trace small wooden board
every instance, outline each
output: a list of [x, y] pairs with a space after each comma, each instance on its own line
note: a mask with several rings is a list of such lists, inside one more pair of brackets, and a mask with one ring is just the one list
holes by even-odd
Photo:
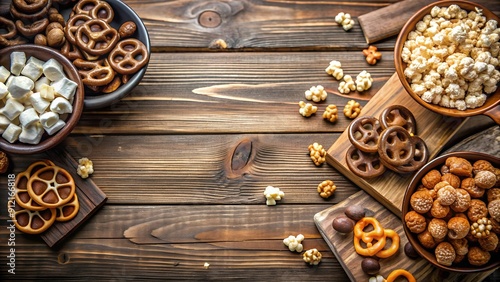
[[[387, 82], [370, 100], [361, 111], [361, 116], [374, 116], [378, 118], [381, 112], [390, 105], [402, 105], [409, 109], [413, 114], [417, 122], [417, 135], [424, 140], [430, 152], [430, 160], [436, 155], [459, 128], [465, 120], [460, 118], [447, 117], [433, 112], [425, 108], [412, 99], [405, 91], [396, 74], [394, 74]], [[401, 205], [405, 190], [411, 179], [413, 174], [407, 174], [401, 175], [388, 170], [382, 175], [376, 178], [370, 179], [364, 179], [353, 174], [347, 166], [345, 159], [346, 151], [351, 145], [347, 135], [347, 128], [330, 148], [327, 153], [326, 160], [331, 165], [382, 204], [397, 215], [401, 216]]]
[[72, 219], [66, 222], [55, 222], [48, 230], [41, 234], [41, 237], [50, 248], [62, 242], [66, 238], [95, 213], [106, 201], [107, 197], [92, 180], [91, 178], [83, 179], [76, 174], [77, 166], [78, 165], [77, 161], [73, 159], [69, 153], [61, 149], [54, 149], [47, 152], [48, 159], [49, 159], [57, 165], [65, 169], [72, 174], [77, 187], [76, 192], [77, 193], [80, 205], [80, 209], [77, 215]]

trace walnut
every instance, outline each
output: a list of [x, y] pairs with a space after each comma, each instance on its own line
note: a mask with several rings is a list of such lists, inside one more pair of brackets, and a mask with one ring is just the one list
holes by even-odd
[[444, 181], [448, 182], [452, 187], [456, 188], [460, 188], [460, 186], [461, 182], [459, 177], [458, 176], [451, 173], [446, 173], [442, 175], [441, 180]]
[[412, 233], [420, 233], [426, 230], [427, 225], [426, 220], [424, 216], [414, 211], [409, 211], [405, 216], [405, 223], [406, 225]]
[[417, 212], [422, 214], [427, 212], [431, 209], [433, 202], [432, 196], [431, 195], [428, 191], [424, 190], [420, 190], [413, 193], [410, 199], [410, 203], [412, 208]]
[[359, 116], [360, 112], [361, 112], [362, 106], [357, 102], [353, 100], [350, 100], [346, 105], [343, 110], [344, 114], [347, 118], [353, 119]]
[[308, 146], [308, 148], [310, 157], [316, 166], [319, 166], [326, 161], [326, 151], [323, 147], [323, 146], [317, 143], [314, 143]]
[[435, 185], [441, 181], [441, 174], [438, 170], [434, 169], [425, 174], [422, 179], [422, 183], [425, 187], [429, 189], [433, 189]]
[[467, 212], [467, 215], [470, 221], [475, 222], [487, 216], [488, 214], [488, 208], [487, 208], [485, 203], [481, 200], [475, 199], [473, 199]]
[[442, 265], [451, 266], [453, 262], [455, 259], [456, 254], [454, 249], [452, 245], [448, 242], [442, 242], [440, 243], [439, 243], [435, 250], [435, 254], [437, 262]]
[[435, 239], [440, 240], [444, 239], [447, 235], [448, 233], [448, 229], [446, 221], [442, 220], [443, 219], [432, 218], [428, 225], [427, 229], [430, 233]]
[[500, 199], [498, 199], [488, 203], [488, 211], [491, 217], [497, 221], [500, 221]]
[[381, 59], [382, 55], [381, 53], [376, 50], [378, 49], [376, 46], [370, 45], [368, 48], [363, 50], [363, 54], [366, 58], [367, 63], [371, 65], [375, 65], [377, 62], [377, 61]]
[[492, 189], [488, 189], [486, 193], [487, 193], [487, 201], [490, 202], [495, 200], [500, 199], [500, 188], [490, 188]]
[[470, 195], [466, 190], [459, 188], [460, 189], [455, 189], [456, 193], [456, 198], [455, 202], [450, 205], [450, 207], [453, 211], [458, 212], [464, 212], [468, 210], [470, 206], [471, 199]]
[[326, 107], [324, 112], [323, 114], [323, 118], [333, 123], [337, 121], [338, 117], [338, 111], [336, 105], [332, 104], [331, 104]]
[[480, 171], [484, 171], [483, 170], [494, 172], [495, 169], [491, 163], [485, 160], [479, 160], [473, 163], [473, 170], [474, 174], [476, 174]]
[[485, 170], [481, 171], [479, 171], [474, 177], [475, 182], [478, 187], [483, 189], [487, 189], [491, 188], [495, 185], [496, 181], [496, 176], [493, 172]]
[[469, 249], [468, 256], [468, 260], [471, 265], [480, 266], [485, 264], [489, 261], [491, 257], [490, 253], [477, 246], [473, 246]]
[[311, 265], [318, 265], [320, 262], [322, 258], [322, 254], [315, 248], [313, 249], [307, 250], [303, 255], [303, 260]]
[[493, 251], [497, 249], [498, 245], [498, 237], [495, 233], [491, 232], [488, 236], [484, 237], [478, 239], [478, 241], [482, 249], [483, 249], [486, 251]]
[[336, 189], [336, 186], [333, 181], [329, 180], [325, 180], [318, 185], [317, 190], [321, 197], [326, 199], [333, 195]]
[[9, 166], [9, 159], [5, 152], [1, 151], [0, 152], [0, 174], [2, 174], [6, 172]]

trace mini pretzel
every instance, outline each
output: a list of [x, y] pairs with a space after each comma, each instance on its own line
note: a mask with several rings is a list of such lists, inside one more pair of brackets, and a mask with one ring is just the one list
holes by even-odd
[[6, 32], [2, 34], [0, 32], [0, 37], [2, 37], [6, 39], [11, 39], [16, 36], [17, 32], [16, 26], [15, 26], [14, 22], [4, 17], [0, 16], [0, 26], [1, 28], [6, 30]]
[[78, 199], [76, 192], [71, 200], [71, 201], [61, 206], [56, 208], [56, 221], [63, 222], [68, 221], [75, 217], [78, 212], [80, 207]]
[[407, 163], [403, 165], [391, 168], [389, 163], [385, 165], [395, 171], [401, 173], [406, 173], [413, 172], [418, 170], [426, 164], [429, 157], [429, 151], [424, 141], [420, 138], [416, 136], [413, 136], [410, 141], [415, 148], [415, 154], [413, 158]]
[[352, 122], [349, 127], [348, 136], [352, 144], [358, 149], [365, 152], [373, 153], [377, 152], [379, 136], [382, 131], [379, 121], [374, 117], [360, 117]]
[[415, 153], [415, 149], [411, 141], [411, 137], [409, 133], [403, 128], [399, 126], [391, 126], [382, 132], [381, 137], [380, 135], [378, 150], [379, 156], [384, 163], [387, 163], [393, 166], [399, 166], [407, 163], [413, 158]]
[[101, 92], [104, 93], [111, 93], [113, 92], [121, 86], [122, 82], [122, 80], [120, 76], [118, 75], [116, 75], [112, 81], [103, 88]]
[[387, 258], [393, 255], [397, 252], [399, 248], [400, 238], [399, 236], [394, 230], [390, 229], [384, 229], [384, 234], [386, 237], [391, 239], [391, 246], [387, 249], [383, 249], [380, 251], [376, 253], [376, 256], [380, 258]]
[[118, 31], [110, 26], [109, 24], [102, 20], [98, 19], [92, 19], [80, 25], [75, 34], [76, 43], [82, 50], [92, 55], [103, 55], [109, 53], [114, 47], [119, 40]]
[[[385, 236], [385, 232], [383, 228], [378, 220], [372, 217], [364, 217], [358, 221], [355, 225], [353, 230], [354, 234], [354, 236], [360, 238], [363, 242], [367, 243], [371, 243], [374, 239], [380, 240], [378, 239], [384, 236]], [[367, 232], [363, 231], [368, 225], [372, 225], [374, 229], [374, 230]]]
[[31, 21], [31, 22], [39, 20], [47, 16], [49, 10], [52, 5], [52, 0], [47, 0], [47, 4], [45, 7], [38, 11], [34, 13], [24, 13], [16, 8], [15, 5], [11, 4], [10, 7], [10, 12], [13, 17], [13, 18], [18, 19], [25, 21]]
[[92, 18], [88, 15], [82, 14], [75, 14], [74, 16], [70, 17], [66, 23], [66, 25], [64, 28], [65, 36], [67, 40], [68, 41], [73, 44], [76, 44], [76, 39], [75, 34], [77, 30], [80, 26]]
[[103, 86], [109, 84], [113, 79], [115, 75], [114, 71], [108, 62], [108, 59], [103, 59], [96, 61], [86, 61], [81, 59], [77, 59], [72, 63], [77, 67], [83, 83], [88, 86]]
[[123, 40], [119, 42], [109, 55], [110, 64], [113, 68], [117, 72], [121, 74], [133, 74], [140, 70], [147, 63], [148, 59], [148, 54], [146, 46], [140, 41], [134, 38], [129, 38]]
[[23, 35], [27, 37], [30, 37], [44, 32], [46, 28], [49, 24], [49, 20], [47, 18], [43, 18], [34, 22], [31, 24], [27, 24], [25, 25], [21, 20], [17, 20], [15, 23], [17, 30]]
[[416, 135], [416, 121], [413, 115], [410, 110], [403, 106], [399, 105], [392, 105], [384, 110], [381, 114], [379, 119], [383, 130], [395, 125], [403, 127], [412, 135]]
[[29, 180], [33, 173], [34, 173], [42, 168], [49, 166], [54, 165], [50, 160], [43, 160], [41, 161], [37, 161], [33, 163], [24, 171], [20, 173], [16, 176], [15, 185], [15, 199], [19, 206], [26, 209], [34, 211], [39, 211], [47, 208], [40, 205], [33, 200], [29, 195], [27, 188]]
[[12, 3], [19, 11], [27, 13], [34, 13], [41, 10], [42, 9], [47, 6], [48, 1], [46, 0], [13, 0]]
[[39, 204], [48, 208], [54, 208], [66, 204], [71, 200], [75, 193], [76, 188], [74, 180], [68, 172], [62, 168], [57, 166], [49, 166], [36, 171], [30, 178], [28, 184], [28, 194]]
[[78, 1], [78, 3], [72, 9], [75, 14], [80, 14], [89, 15], [90, 17], [90, 12], [95, 8], [100, 1], [98, 0], [80, 0], [82, 1]]
[[70, 60], [73, 61], [77, 59], [81, 59], [84, 57], [78, 48], [78, 47], [72, 44], [71, 44], [67, 39], [61, 48], [61, 54], [63, 55]]
[[108, 23], [111, 23], [114, 17], [114, 12], [111, 6], [106, 2], [102, 1], [98, 1], [94, 8], [93, 8], [89, 11], [89, 15], [93, 18], [95, 19], [99, 19], [103, 20]]
[[[362, 240], [362, 236], [356, 236], [361, 234], [358, 233], [353, 236], [353, 241], [355, 249], [355, 251], [359, 254], [363, 256], [373, 256], [384, 248], [386, 241], [386, 236], [383, 235], [379, 237], [375, 237], [370, 240], [370, 242], [365, 242], [366, 244], [366, 248], [363, 247], [360, 242]], [[377, 240], [377, 242], [373, 244], [373, 239]], [[355, 224], [355, 228], [356, 230], [356, 226]], [[384, 231], [383, 228], [382, 231]]]
[[349, 168], [352, 172], [358, 176], [367, 178], [371, 178], [376, 177], [382, 175], [385, 171], [385, 167], [380, 161], [379, 157], [377, 153], [369, 153], [363, 152], [351, 145], [346, 154], [346, 162]]
[[21, 231], [25, 233], [32, 234], [39, 234], [47, 230], [54, 222], [56, 217], [56, 213], [55, 209], [46, 209], [39, 211], [29, 211], [31, 210], [21, 208], [19, 205], [16, 205], [13, 220], [15, 222], [15, 226]]
[[401, 276], [405, 277], [408, 281], [409, 282], [416, 282], [416, 280], [414, 276], [409, 272], [407, 270], [401, 269], [395, 269], [397, 270], [393, 270], [389, 275], [386, 280], [386, 282], [393, 282], [397, 279], [396, 278]]

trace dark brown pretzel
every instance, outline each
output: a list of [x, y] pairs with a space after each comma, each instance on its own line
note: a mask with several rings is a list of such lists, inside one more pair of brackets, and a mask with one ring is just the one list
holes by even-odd
[[113, 79], [115, 75], [113, 68], [109, 64], [107, 59], [103, 59], [96, 61], [86, 61], [81, 59], [77, 59], [72, 63], [77, 67], [83, 83], [87, 86], [103, 86], [109, 84]]
[[90, 16], [95, 19], [99, 19], [103, 20], [108, 23], [111, 23], [114, 17], [114, 12], [112, 8], [108, 3], [103, 1], [99, 1], [95, 6], [94, 8], [90, 10]]
[[80, 25], [75, 34], [76, 41], [76, 45], [86, 52], [92, 55], [96, 55], [100, 56], [109, 53], [115, 46], [119, 39], [118, 31], [110, 26], [109, 24], [102, 20], [98, 19], [92, 19]]
[[398, 173], [409, 173], [414, 172], [418, 170], [424, 166], [427, 162], [430, 154], [426, 145], [424, 141], [420, 138], [416, 136], [413, 136], [410, 141], [415, 148], [415, 153], [413, 158], [409, 162], [404, 164], [400, 166], [394, 166], [385, 162], [383, 159], [381, 159], [382, 163], [388, 168]]
[[9, 40], [10, 39], [5, 39], [4, 37], [0, 36], [0, 46], [5, 46], [3, 47], [12, 46], [23, 44], [26, 44], [28, 41], [24, 38], [20, 36], [17, 37]]
[[68, 41], [72, 44], [76, 45], [76, 39], [75, 34], [77, 30], [80, 26], [92, 18], [88, 15], [80, 14], [76, 14], [71, 17], [70, 17], [66, 23], [66, 25], [64, 28], [65, 35], [67, 40]]
[[17, 30], [14, 22], [4, 17], [1, 17], [0, 15], [0, 27], [4, 28], [6, 31], [5, 33], [1, 34], [0, 33], [0, 37], [4, 37], [3, 38], [8, 40], [14, 38], [17, 34]]
[[134, 38], [130, 38], [120, 41], [116, 46], [109, 55], [109, 60], [111, 65], [115, 71], [121, 74], [134, 74], [147, 64], [149, 58], [147, 49], [145, 45], [140, 41]]
[[49, 22], [48, 18], [44, 18], [39, 20], [38, 20], [30, 24], [25, 25], [21, 20], [17, 20], [15, 23], [17, 29], [20, 33], [26, 37], [31, 37], [37, 35], [35, 34], [40, 34], [44, 32], [46, 28], [49, 24]]
[[39, 11], [45, 7], [47, 6], [48, 0], [12, 0], [12, 4], [18, 9], [16, 10], [27, 13], [34, 13]]
[[351, 145], [346, 154], [346, 162], [350, 170], [355, 174], [360, 177], [369, 178], [373, 178], [382, 175], [386, 169], [384, 165], [382, 165], [377, 153], [367, 153], [360, 150]]
[[381, 124], [383, 129], [387, 128], [394, 125], [404, 127], [411, 135], [416, 135], [416, 122], [415, 118], [409, 109], [403, 106], [399, 105], [392, 105], [384, 110], [381, 114], [379, 120]]
[[403, 128], [399, 126], [391, 126], [382, 132], [379, 140], [378, 151], [380, 157], [384, 164], [389, 164], [392, 166], [399, 166], [403, 165], [407, 163], [413, 158], [415, 153], [415, 149], [414, 145], [411, 141], [411, 137], [409, 133]]
[[90, 15], [91, 10], [95, 8], [100, 1], [98, 0], [80, 0], [82, 1], [78, 1], [78, 3], [74, 5], [72, 10], [75, 14], [79, 14]]
[[361, 151], [373, 153], [378, 151], [379, 136], [382, 131], [379, 121], [374, 117], [360, 117], [352, 122], [349, 126], [348, 131], [348, 135], [349, 139], [354, 146]]
[[29, 21], [31, 22], [39, 20], [43, 18], [47, 15], [50, 8], [52, 4], [52, 0], [47, 0], [47, 5], [39, 11], [38, 11], [34, 13], [24, 13], [20, 11], [11, 3], [10, 8], [10, 12], [13, 17], [13, 18], [18, 19], [25, 21]]
[[83, 59], [82, 53], [80, 51], [76, 45], [71, 44], [67, 39], [64, 44], [61, 48], [61, 54], [62, 54], [67, 58], [72, 61], [78, 59]]

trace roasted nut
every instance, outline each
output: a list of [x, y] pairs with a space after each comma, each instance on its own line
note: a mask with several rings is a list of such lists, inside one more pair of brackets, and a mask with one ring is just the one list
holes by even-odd
[[431, 209], [433, 203], [433, 199], [431, 195], [428, 191], [424, 190], [421, 190], [414, 192], [410, 198], [410, 203], [412, 208], [417, 212], [423, 214], [427, 212]]
[[437, 190], [437, 201], [441, 202], [439, 203], [447, 206], [452, 204], [456, 199], [456, 189], [454, 188], [450, 185], [447, 185]]
[[404, 253], [410, 258], [415, 259], [419, 257], [419, 255], [416, 251], [414, 247], [412, 246], [410, 242], [407, 242], [404, 247]]
[[344, 233], [349, 233], [353, 231], [354, 225], [354, 221], [347, 217], [348, 216], [341, 215], [337, 217], [332, 221], [332, 226], [337, 232]]
[[467, 211], [470, 206], [471, 199], [470, 195], [466, 190], [459, 188], [460, 189], [455, 189], [456, 193], [456, 200], [450, 206], [451, 209], [456, 212], [463, 212]]
[[124, 22], [120, 27], [118, 31], [121, 38], [126, 38], [132, 36], [135, 32], [137, 28], [136, 24], [132, 21], [126, 21], [128, 22]]
[[329, 180], [325, 180], [318, 185], [317, 190], [321, 197], [326, 199], [333, 195], [336, 189], [336, 186], [333, 181]]
[[482, 238], [479, 238], [478, 241], [482, 249], [483, 249], [486, 251], [495, 251], [493, 250], [497, 249], [498, 243], [498, 237], [495, 233], [491, 232], [490, 235], [487, 236]]
[[491, 256], [489, 252], [484, 250], [481, 248], [476, 246], [472, 246], [469, 250], [467, 257], [470, 264], [476, 266], [480, 266], [485, 264], [490, 260]]
[[338, 111], [336, 105], [332, 104], [331, 104], [326, 107], [324, 112], [322, 116], [323, 116], [323, 118], [333, 123], [337, 121], [338, 117]]
[[452, 245], [448, 242], [442, 242], [440, 243], [439, 243], [435, 250], [435, 254], [437, 262], [442, 265], [451, 266], [453, 262], [455, 259], [456, 254], [454, 249]]
[[467, 212], [467, 215], [470, 221], [475, 222], [479, 220], [480, 219], [487, 217], [488, 213], [488, 209], [486, 205], [482, 200], [474, 199], [473, 199]]
[[371, 65], [375, 65], [377, 62], [377, 61], [381, 59], [382, 55], [381, 53], [377, 51], [377, 47], [372, 45], [371, 44], [368, 48], [363, 50], [363, 54], [366, 58], [367, 63]]
[[432, 236], [428, 230], [425, 230], [417, 235], [417, 237], [422, 246], [426, 248], [431, 249], [435, 247], [437, 243], [436, 239]]
[[361, 267], [362, 269], [366, 274], [373, 275], [379, 272], [380, 270], [380, 264], [378, 260], [371, 258], [364, 258], [361, 262]]
[[465, 190], [469, 193], [471, 198], [480, 198], [484, 195], [485, 191], [484, 189], [478, 187], [475, 183], [475, 182], [474, 178], [466, 178], [462, 180], [461, 184], [461, 188]]
[[472, 164], [467, 160], [463, 158], [457, 157], [450, 157], [446, 159], [445, 165], [449, 168], [450, 172], [458, 176], [467, 177], [472, 177]]
[[65, 21], [63, 16], [59, 13], [51, 13], [53, 14], [49, 14], [49, 21], [52, 22], [56, 22], [60, 24], [64, 27], [65, 25]]
[[453, 247], [454, 248], [457, 255], [466, 255], [468, 252], [468, 241], [466, 238], [462, 238], [460, 239], [450, 239], [449, 241], [450, 243]]
[[414, 211], [409, 211], [405, 216], [405, 223], [406, 225], [412, 233], [414, 233], [418, 234], [426, 230], [427, 226], [427, 224], [426, 220], [424, 216]]
[[495, 168], [494, 167], [489, 161], [483, 160], [479, 160], [473, 163], [473, 173], [476, 174], [480, 171], [484, 171], [483, 170], [494, 172]]
[[488, 211], [491, 217], [497, 221], [500, 221], [500, 199], [498, 199], [488, 203]]
[[440, 240], [444, 239], [447, 235], [448, 233], [448, 229], [446, 221], [442, 220], [443, 219], [432, 218], [428, 225], [427, 229], [435, 239]]
[[34, 39], [34, 43], [37, 45], [43, 46], [47, 46], [47, 39], [45, 35], [43, 34], [37, 34]]
[[500, 199], [500, 188], [490, 188], [492, 189], [488, 189], [486, 193], [487, 193], [487, 201], [490, 202], [494, 201], [495, 200]]
[[440, 182], [441, 182], [441, 174], [438, 170], [434, 169], [432, 170], [430, 170], [422, 179], [422, 183], [425, 187], [429, 189], [433, 189], [436, 184]]
[[346, 216], [355, 221], [361, 220], [366, 214], [365, 210], [362, 206], [358, 205], [349, 205], [344, 212]]
[[351, 119], [358, 117], [361, 111], [362, 107], [359, 103], [353, 100], [350, 100], [346, 105], [343, 110], [345, 116]]
[[461, 182], [459, 177], [451, 173], [446, 173], [442, 175], [441, 180], [441, 181], [445, 181], [449, 183], [453, 188], [460, 188], [460, 186]]
[[6, 172], [9, 166], [9, 159], [5, 152], [1, 151], [0, 152], [0, 174], [2, 174]]
[[64, 32], [62, 29], [52, 29], [47, 35], [47, 42], [48, 46], [55, 47], [59, 47], [63, 45], [65, 41], [65, 37]]
[[431, 215], [436, 218], [444, 218], [449, 214], [450, 210], [450, 206], [446, 205], [442, 205], [438, 200], [434, 200], [433, 204], [430, 210]]
[[448, 237], [451, 239], [461, 239], [466, 237], [469, 232], [470, 228], [470, 225], [468, 220], [462, 217], [453, 217], [448, 221], [447, 225], [448, 229]]
[[493, 187], [495, 185], [496, 181], [496, 176], [493, 172], [485, 170], [481, 171], [479, 171], [474, 177], [475, 182], [478, 187], [484, 189], [489, 189]]

